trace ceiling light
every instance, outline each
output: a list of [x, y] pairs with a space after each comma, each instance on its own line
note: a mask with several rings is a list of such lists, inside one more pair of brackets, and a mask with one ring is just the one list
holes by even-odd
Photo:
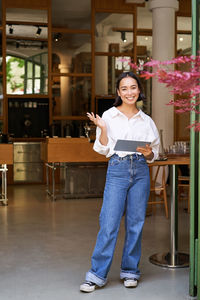
[[13, 34], [14, 29], [13, 29], [12, 25], [9, 25], [9, 34]]
[[125, 44], [126, 40], [127, 42], [126, 35], [125, 31], [122, 31], [121, 34], [121, 39]]
[[180, 37], [179, 40], [181, 43], [183, 41], [183, 37]]
[[145, 37], [146, 42], [149, 38], [147, 37]]
[[38, 26], [38, 28], [36, 32], [36, 36], [39, 36], [40, 35], [42, 30], [41, 27]]

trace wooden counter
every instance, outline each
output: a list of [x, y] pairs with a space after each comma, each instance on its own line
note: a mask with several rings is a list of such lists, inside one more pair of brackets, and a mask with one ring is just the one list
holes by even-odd
[[11, 165], [13, 164], [13, 144], [0, 144], [0, 164], [4, 164]]
[[42, 160], [49, 163], [62, 162], [70, 163], [95, 162], [105, 162], [109, 160], [103, 155], [99, 154], [93, 150], [93, 143], [89, 143], [88, 138], [46, 138], [45, 142], [41, 143], [41, 152]]

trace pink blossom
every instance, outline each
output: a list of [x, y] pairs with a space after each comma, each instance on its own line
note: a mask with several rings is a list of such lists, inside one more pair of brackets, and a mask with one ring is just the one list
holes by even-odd
[[143, 73], [139, 76], [145, 78], [146, 80], [152, 77], [156, 76], [156, 74], [151, 73], [146, 71], [146, 72]]
[[[200, 114], [198, 107], [200, 104], [200, 100], [196, 98], [200, 93], [200, 84], [199, 80], [200, 76], [200, 55], [196, 56], [182, 56], [178, 57], [168, 60], [162, 62], [157, 60], [153, 60], [146, 62], [143, 66], [144, 70], [140, 76], [146, 79], [152, 78], [153, 77], [157, 79], [160, 83], [164, 83], [166, 87], [170, 88], [170, 93], [176, 96], [177, 99], [169, 101], [168, 105], [172, 105], [178, 108], [176, 111], [178, 113], [182, 113], [192, 111], [196, 113], [196, 114]], [[197, 122], [190, 125], [190, 128], [194, 128], [194, 130], [200, 131], [200, 123]], [[175, 67], [182, 64], [187, 64], [187, 71], [183, 71], [179, 70]], [[133, 68], [140, 71], [140, 66], [136, 67], [133, 63]], [[174, 65], [174, 70], [170, 70], [172, 69], [167, 67], [170, 65]], [[144, 68], [148, 67], [148, 71]], [[152, 67], [149, 72], [149, 67]]]
[[135, 63], [129, 62], [129, 64], [132, 68], [133, 69], [138, 70], [139, 68], [137, 64]]
[[151, 67], [158, 66], [162, 63], [160, 61], [156, 60], [150, 60], [150, 61], [144, 64], [144, 66], [150, 66]]

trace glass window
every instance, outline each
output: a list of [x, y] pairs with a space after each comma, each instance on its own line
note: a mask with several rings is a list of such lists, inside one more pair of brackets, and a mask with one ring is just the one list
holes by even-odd
[[52, 93], [53, 103], [53, 115], [56, 116], [61, 115], [65, 115], [86, 116], [86, 114], [91, 108], [91, 77], [75, 77], [61, 76], [59, 77], [53, 77]]
[[28, 62], [27, 65], [27, 76], [28, 78], [32, 78], [33, 74], [33, 63], [32, 62]]
[[187, 30], [191, 31], [192, 25], [192, 18], [190, 17], [186, 17], [178, 16], [177, 19], [177, 30]]
[[[90, 29], [91, 27], [91, 2], [89, 1], [79, 1], [78, 4], [78, 8], [77, 5], [77, 1], [73, 1], [69, 2], [64, 2], [66, 3], [65, 5], [70, 5], [70, 9], [65, 9], [64, 5], [61, 4], [59, 6], [57, 1], [52, 1], [52, 25], [56, 27], [66, 27], [72, 29]], [[65, 17], [63, 18], [59, 17], [64, 14], [62, 13], [64, 12]]]
[[33, 88], [33, 80], [31, 79], [27, 79], [26, 94], [32, 94]]
[[[52, 54], [53, 52], [52, 60], [52, 69], [54, 72], [69, 73], [91, 73], [91, 36], [87, 34], [75, 34], [57, 33], [53, 33], [52, 38]], [[68, 57], [68, 61], [63, 64], [61, 58], [63, 56]]]
[[42, 56], [47, 56], [46, 52], [45, 54], [39, 55], [41, 57], [38, 59], [38, 56], [30, 57], [27, 59], [11, 56], [6, 56], [7, 66], [7, 94], [47, 94], [48, 90], [48, 73], [46, 73], [47, 67], [42, 64], [35, 63], [35, 57], [40, 61], [46, 61], [41, 59]]
[[192, 39], [191, 41], [192, 37], [191, 34], [178, 34], [177, 37], [177, 50], [178, 56], [183, 55], [191, 55], [191, 47]]
[[148, 60], [152, 55], [152, 36], [137, 36], [137, 54], [138, 58], [140, 56], [144, 56], [148, 57]]
[[7, 83], [7, 94], [23, 94], [24, 92], [24, 83], [25, 65], [25, 60], [18, 57], [11, 56], [7, 56], [6, 59], [6, 67], [7, 75], [6, 73]]
[[149, 9], [147, 2], [146, 3], [144, 7], [137, 7], [137, 28], [140, 29], [145, 29], [149, 28], [147, 29], [152, 29], [152, 13]]
[[184, 17], [178, 16], [177, 19], [177, 28], [178, 32], [177, 37], [177, 52], [178, 56], [183, 55], [191, 55], [191, 51], [192, 35], [191, 36], [192, 21], [191, 17]]
[[41, 76], [41, 66], [37, 65], [35, 65], [35, 76], [36, 78], [40, 78]]
[[34, 82], [34, 93], [36, 94], [40, 93], [41, 80], [39, 79], [35, 79]]
[[[95, 48], [95, 52], [122, 52], [133, 51], [133, 14], [124, 14], [100, 13], [96, 13], [95, 18], [96, 25]], [[111, 48], [110, 45], [115, 44], [115, 47]]]

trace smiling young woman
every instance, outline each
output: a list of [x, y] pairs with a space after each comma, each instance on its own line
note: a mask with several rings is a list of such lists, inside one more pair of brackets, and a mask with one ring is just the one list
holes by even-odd
[[[108, 165], [104, 192], [103, 203], [100, 215], [100, 229], [98, 234], [95, 248], [91, 260], [92, 264], [91, 268], [86, 274], [85, 282], [80, 286], [80, 290], [84, 292], [90, 292], [94, 291], [96, 286], [103, 287], [107, 281], [107, 276], [111, 265], [120, 225], [121, 219], [125, 211], [125, 226], [126, 234], [122, 259], [120, 277], [124, 282], [124, 287], [136, 287], [140, 276], [139, 263], [141, 255], [141, 245], [142, 231], [146, 214], [146, 210], [150, 189], [149, 169], [146, 160], [152, 161], [158, 157], [159, 149], [159, 133], [152, 119], [137, 108], [136, 102], [144, 98], [143, 90], [140, 82], [136, 75], [131, 72], [124, 72], [119, 76], [116, 86], [116, 100], [113, 107], [103, 113], [102, 118], [92, 113], [87, 113], [90, 120], [97, 126], [94, 150], [110, 158]], [[151, 142], [150, 147], [148, 144], [144, 147], [137, 148], [136, 152], [118, 151], [114, 150], [117, 139], [127, 140], [146, 141]]]

